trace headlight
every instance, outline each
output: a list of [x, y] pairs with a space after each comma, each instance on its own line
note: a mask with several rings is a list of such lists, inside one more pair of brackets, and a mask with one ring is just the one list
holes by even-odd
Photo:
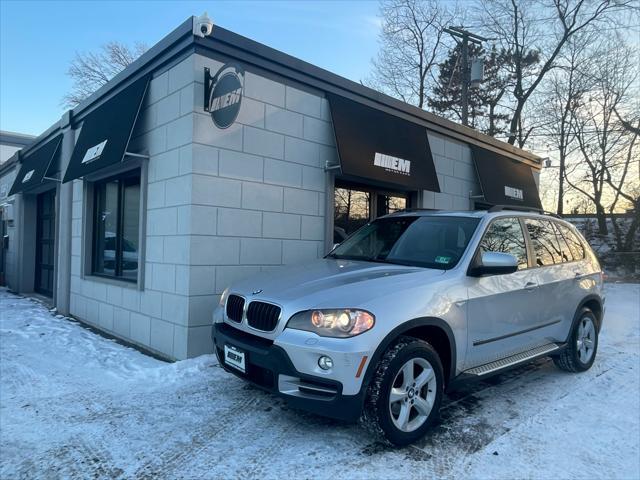
[[370, 313], [366, 311], [353, 309], [334, 309], [330, 310], [312, 310], [300, 312], [291, 317], [286, 327], [295, 329], [313, 332], [321, 336], [330, 337], [352, 337], [360, 334], [372, 328], [375, 323], [375, 317]]

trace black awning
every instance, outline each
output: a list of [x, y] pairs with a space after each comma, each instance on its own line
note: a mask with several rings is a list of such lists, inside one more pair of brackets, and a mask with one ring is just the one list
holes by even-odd
[[97, 108], [84, 119], [83, 124], [67, 169], [64, 176], [63, 182], [67, 182], [95, 172], [111, 165], [119, 163], [123, 160], [149, 81], [149, 77], [143, 77], [132, 84]]
[[25, 155], [21, 155], [22, 161], [20, 169], [9, 192], [10, 195], [31, 190], [40, 186], [48, 175], [52, 170], [50, 167], [58, 164], [55, 157], [59, 155], [60, 144], [63, 136], [60, 134], [50, 140], [37, 149], [32, 151], [28, 151]]
[[409, 121], [334, 94], [326, 93], [330, 106], [342, 174], [347, 179], [358, 180], [404, 190], [428, 190], [440, 193], [439, 185], [425, 127]]
[[529, 207], [541, 209], [542, 207], [537, 186], [533, 176], [532, 168], [526, 164], [477, 146], [472, 146], [473, 157], [486, 204], [495, 205], [505, 205]]

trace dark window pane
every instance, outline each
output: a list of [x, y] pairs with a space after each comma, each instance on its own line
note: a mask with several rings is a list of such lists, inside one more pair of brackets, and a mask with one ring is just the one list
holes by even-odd
[[528, 219], [525, 222], [529, 233], [536, 257], [536, 265], [543, 266], [551, 265], [562, 262], [561, 251], [553, 228], [550, 222]]
[[122, 276], [132, 280], [137, 280], [138, 267], [139, 235], [140, 184], [125, 184], [123, 196], [122, 246]]
[[116, 249], [116, 238], [118, 218], [118, 185], [117, 181], [110, 181], [109, 183], [96, 184], [96, 212], [95, 235], [94, 269], [96, 273], [100, 273], [108, 275], [115, 275]]
[[402, 196], [379, 194], [377, 196], [377, 217], [383, 216], [392, 213], [402, 210], [405, 210], [407, 207], [407, 198]]
[[140, 195], [140, 180], [138, 176], [133, 176], [129, 175], [103, 182], [99, 182], [94, 185], [95, 195], [95, 208], [93, 270], [97, 274], [120, 277], [133, 281], [137, 280], [138, 264], [138, 246]]
[[584, 258], [585, 254], [583, 245], [572, 231], [566, 226], [561, 224], [557, 224], [557, 225], [569, 248], [571, 252], [574, 261], [578, 261]]
[[561, 233], [559, 229], [559, 225], [555, 222], [551, 222], [554, 228], [556, 234], [556, 238], [560, 246], [562, 261], [565, 262], [569, 262], [573, 261], [573, 255], [564, 237]]
[[367, 223], [370, 218], [370, 193], [363, 191], [345, 188], [335, 188], [334, 199], [335, 208], [334, 217], [334, 243], [340, 243], [349, 235]]
[[526, 245], [523, 231], [518, 220], [513, 218], [495, 220], [490, 226], [484, 236], [480, 244], [480, 251], [508, 253], [516, 257], [518, 261], [518, 269], [524, 269], [528, 267], [527, 258]]

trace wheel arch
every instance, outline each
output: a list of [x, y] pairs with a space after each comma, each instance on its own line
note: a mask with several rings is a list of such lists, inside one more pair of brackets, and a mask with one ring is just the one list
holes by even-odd
[[604, 311], [602, 298], [596, 294], [591, 294], [582, 299], [575, 312], [570, 331], [567, 337], [567, 341], [569, 341], [570, 335], [579, 319], [579, 315], [583, 308], [589, 308], [595, 315], [597, 324], [596, 326], [599, 332], [602, 325]]
[[452, 329], [444, 320], [436, 317], [422, 317], [411, 320], [400, 325], [387, 334], [378, 346], [373, 354], [366, 371], [363, 382], [363, 389], [367, 387], [375, 372], [378, 364], [383, 354], [394, 341], [399, 337], [403, 335], [412, 336], [422, 340], [429, 341], [440, 357], [443, 364], [445, 376], [445, 383], [449, 384], [455, 375], [455, 367], [457, 360], [457, 355], [455, 339]]

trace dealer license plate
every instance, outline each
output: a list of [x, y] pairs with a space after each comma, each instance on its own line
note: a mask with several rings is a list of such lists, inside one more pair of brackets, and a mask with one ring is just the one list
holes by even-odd
[[246, 353], [233, 346], [229, 345], [225, 345], [224, 350], [225, 358], [224, 356], [225, 363], [229, 366], [238, 370], [242, 372], [242, 373], [246, 373], [245, 354]]

